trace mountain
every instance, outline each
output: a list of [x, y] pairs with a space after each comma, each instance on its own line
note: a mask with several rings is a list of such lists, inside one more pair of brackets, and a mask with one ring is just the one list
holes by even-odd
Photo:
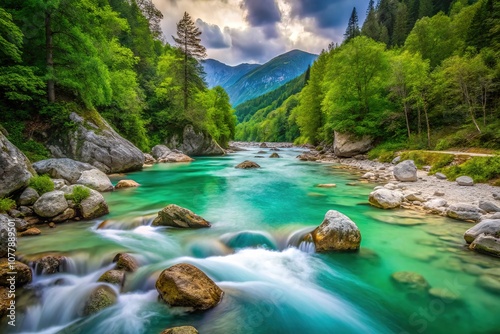
[[237, 106], [242, 103], [272, 91], [304, 73], [307, 69], [316, 59], [317, 55], [298, 50], [293, 50], [276, 57], [263, 65], [247, 64], [243, 64], [233, 67], [224, 64], [215, 60], [211, 59], [206, 60], [203, 65], [206, 73], [206, 80], [210, 87], [217, 85], [221, 85], [227, 92], [233, 106]]
[[235, 66], [230, 66], [216, 60], [212, 59], [208, 59], [203, 62], [203, 67], [206, 74], [205, 80], [210, 88], [217, 86], [221, 86], [226, 89], [236, 82], [236, 81], [249, 72], [263, 65], [258, 64], [251, 64], [245, 63]]

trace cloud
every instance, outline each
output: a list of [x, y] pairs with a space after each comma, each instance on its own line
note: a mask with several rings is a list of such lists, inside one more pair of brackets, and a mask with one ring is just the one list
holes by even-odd
[[260, 27], [270, 25], [277, 23], [281, 21], [281, 13], [277, 4], [275, 0], [243, 0], [241, 4], [242, 8], [246, 9], [246, 14], [245, 18], [249, 24], [255, 27]]
[[231, 38], [227, 32], [224, 34], [218, 25], [208, 23], [198, 18], [195, 23], [202, 33], [201, 37], [203, 45], [207, 48], [219, 49], [223, 49], [231, 47]]

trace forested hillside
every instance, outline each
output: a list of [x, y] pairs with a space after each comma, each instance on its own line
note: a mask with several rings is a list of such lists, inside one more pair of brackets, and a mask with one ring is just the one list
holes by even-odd
[[[302, 91], [297, 95], [289, 98], [296, 104], [280, 127], [296, 122], [301, 135], [294, 140], [298, 143], [308, 143], [332, 142], [334, 131], [353, 133], [358, 136], [369, 135], [379, 142], [386, 142], [393, 146], [446, 149], [451, 147], [472, 146], [500, 149], [500, 84], [500, 2], [491, 0], [469, 1], [465, 0], [447, 1], [412, 1], [382, 0], [375, 6], [371, 0], [365, 23], [360, 27], [354, 10], [346, 30], [344, 43], [340, 46], [332, 45], [319, 56], [310, 71], [310, 78]], [[260, 119], [255, 118], [257, 114], [251, 120], [238, 126], [238, 139], [267, 140], [265, 135], [260, 135], [272, 120], [270, 116]]]
[[0, 121], [10, 140], [34, 160], [48, 157], [49, 153], [42, 144], [54, 133], [71, 129], [72, 123], [68, 116], [72, 111], [84, 116], [97, 111], [122, 135], [143, 150], [162, 142], [189, 124], [208, 133], [224, 146], [233, 135], [235, 120], [226, 92], [220, 87], [207, 89], [200, 62], [205, 56], [204, 47], [200, 45], [199, 32], [187, 13], [178, 23], [176, 45], [170, 45], [162, 41], [160, 25], [162, 14], [156, 9], [151, 0], [57, 0], [53, 1], [35, 0], [24, 1], [4, 0], [0, 8]]

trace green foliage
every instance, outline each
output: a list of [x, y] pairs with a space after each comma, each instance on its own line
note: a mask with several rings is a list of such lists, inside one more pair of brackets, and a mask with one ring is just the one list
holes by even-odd
[[418, 168], [422, 168], [424, 166], [431, 166], [431, 171], [435, 171], [447, 166], [452, 163], [455, 157], [453, 154], [437, 153], [433, 152], [419, 151], [409, 151], [401, 153], [401, 160], [413, 160]]
[[47, 175], [41, 175], [39, 176], [35, 176], [30, 179], [29, 186], [37, 191], [39, 195], [49, 192], [54, 190], [54, 184], [51, 178]]
[[368, 158], [374, 160], [372, 159], [377, 159], [381, 162], [390, 162], [396, 157], [396, 153], [406, 147], [404, 143], [400, 143], [386, 142], [375, 147], [368, 152]]
[[76, 185], [78, 186], [74, 186], [71, 194], [65, 194], [65, 198], [68, 200], [72, 200], [75, 204], [75, 205], [79, 206], [83, 200], [87, 199], [90, 195], [91, 193], [90, 189], [84, 186]]
[[465, 175], [469, 176], [476, 182], [486, 182], [500, 178], [500, 156], [496, 156], [492, 157], [473, 157], [462, 164], [443, 168], [438, 170], [445, 174], [449, 179], [454, 180], [458, 177]]
[[16, 203], [13, 199], [9, 198], [0, 198], [0, 213], [4, 213], [16, 207]]

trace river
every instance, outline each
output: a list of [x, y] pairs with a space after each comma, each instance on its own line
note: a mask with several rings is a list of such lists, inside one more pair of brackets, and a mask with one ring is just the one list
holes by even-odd
[[[360, 183], [357, 176], [328, 164], [302, 162], [295, 158], [301, 151], [293, 148], [281, 149], [279, 159], [269, 159], [269, 149], [262, 159], [255, 158], [258, 147], [223, 157], [199, 158], [192, 163], [162, 164], [112, 179], [133, 179], [142, 185], [137, 188], [121, 189], [105, 195], [112, 213], [95, 221], [60, 224], [54, 229], [42, 228], [42, 237], [20, 238], [18, 253], [28, 258], [48, 253], [63, 253], [68, 259], [63, 272], [52, 275], [35, 275], [32, 285], [34, 292], [18, 302], [29, 305], [24, 315], [19, 315], [16, 332], [33, 333], [158, 333], [171, 326], [192, 325], [203, 333], [497, 333], [500, 326], [500, 297], [478, 286], [478, 274], [500, 268], [500, 260], [469, 252], [461, 235], [471, 224], [400, 210], [385, 211], [368, 206], [367, 197], [374, 185]], [[170, 266], [182, 262], [195, 265], [212, 278], [225, 292], [222, 302], [214, 308], [205, 312], [191, 313], [179, 308], [170, 308], [159, 300], [154, 285], [159, 273]], [[359, 226], [362, 236], [361, 250], [357, 253], [315, 254], [311, 244], [300, 242], [301, 236], [319, 225], [328, 210], [337, 210], [349, 216]], [[141, 264], [137, 273], [128, 275], [117, 304], [89, 317], [80, 317], [86, 298], [101, 274], [113, 267], [112, 260], [117, 252], [131, 252]], [[152, 216], [168, 204], [176, 204], [194, 211], [212, 223], [211, 229], [183, 230], [149, 226]], [[422, 274], [434, 290], [454, 295], [459, 299], [441, 298], [399, 286], [390, 277], [397, 271], [410, 271]], [[263, 167], [255, 170], [234, 169], [235, 164], [248, 159], [255, 161]], [[322, 183], [336, 183], [336, 188], [318, 188]], [[96, 227], [105, 219], [110, 220], [103, 230]]]

